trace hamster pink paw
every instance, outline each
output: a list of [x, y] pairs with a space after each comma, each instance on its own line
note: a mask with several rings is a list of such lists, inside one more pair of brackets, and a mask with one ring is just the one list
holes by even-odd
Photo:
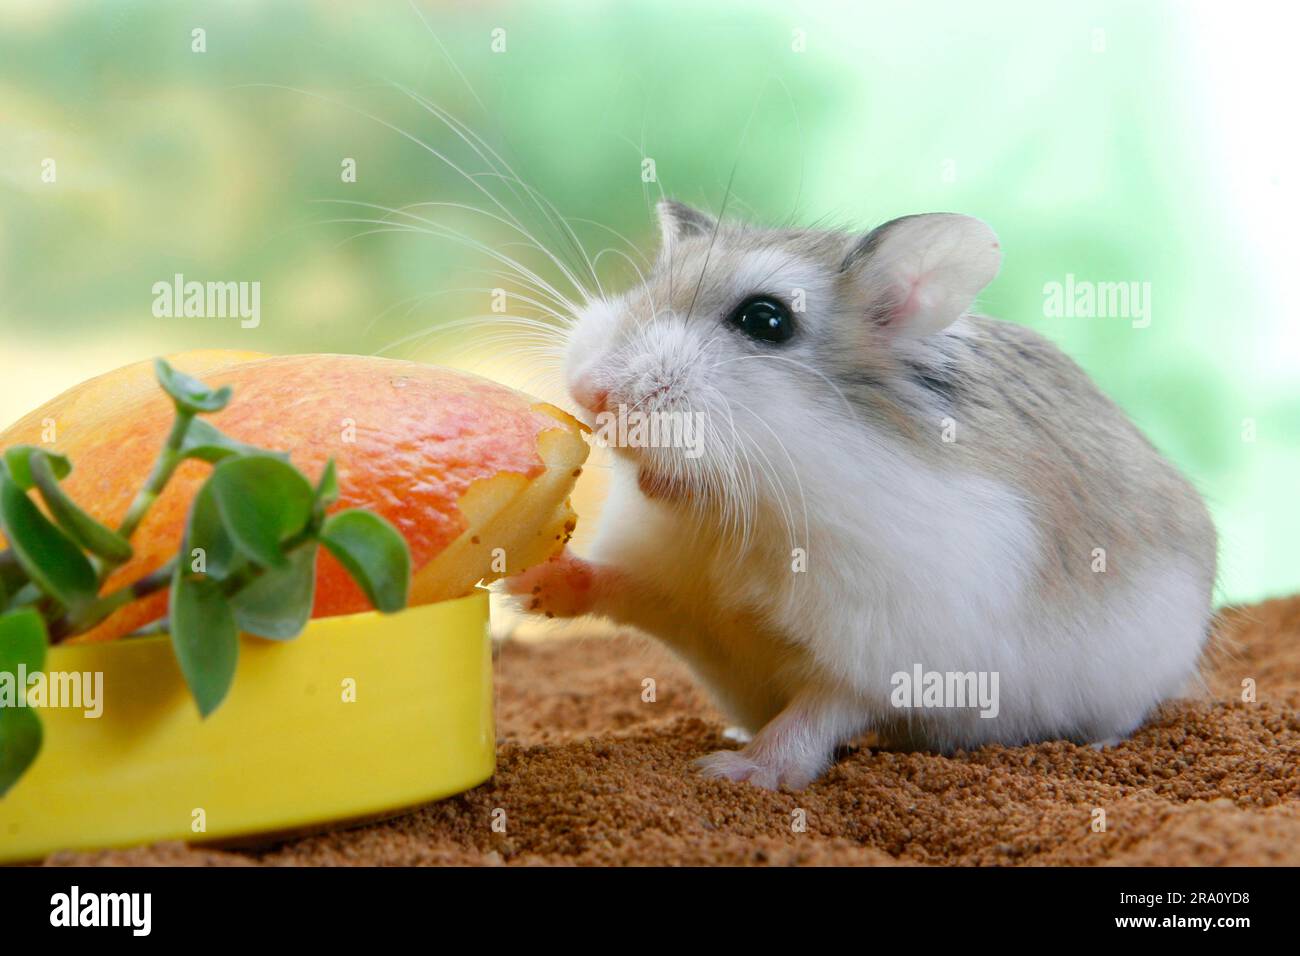
[[760, 760], [746, 749], [716, 751], [695, 761], [696, 769], [707, 777], [750, 783], [763, 789], [774, 790], [782, 787], [794, 790], [802, 789], [815, 779], [820, 768], [812, 769], [791, 765], [781, 766]]
[[590, 612], [594, 601], [595, 568], [566, 550], [548, 560], [506, 580], [506, 589], [527, 610], [550, 617], [574, 617]]

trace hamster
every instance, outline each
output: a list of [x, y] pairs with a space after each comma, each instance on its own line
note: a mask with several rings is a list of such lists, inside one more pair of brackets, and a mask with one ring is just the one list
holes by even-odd
[[[733, 225], [672, 200], [660, 203], [661, 251], [642, 285], [583, 307], [566, 339], [567, 388], [594, 426], [619, 412], [699, 424], [697, 442], [629, 441], [614, 450], [612, 484], [589, 559], [567, 552], [511, 580], [508, 588], [539, 614], [605, 616], [658, 638], [684, 659], [724, 711], [752, 737], [742, 749], [718, 751], [698, 761], [704, 774], [768, 787], [802, 788], [828, 769], [838, 746], [869, 731], [891, 746], [951, 750], [1064, 738], [1083, 743], [1123, 739], [1158, 706], [1194, 683], [1211, 626], [1217, 533], [1199, 494], [1077, 366], [1042, 336], [1022, 326], [969, 313], [976, 297], [1000, 270], [1001, 250], [994, 232], [980, 220], [948, 213], [902, 217], [864, 234]], [[976, 682], [997, 697], [972, 707]]]

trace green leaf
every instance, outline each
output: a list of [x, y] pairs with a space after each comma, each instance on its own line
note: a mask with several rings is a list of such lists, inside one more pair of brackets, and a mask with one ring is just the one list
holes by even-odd
[[[15, 685], [14, 704], [26, 688], [17, 686], [20, 667], [25, 667], [28, 673], [41, 670], [44, 665], [47, 637], [44, 622], [34, 609], [23, 609], [0, 616], [0, 680], [13, 680]], [[0, 699], [0, 798], [7, 792], [28, 768], [38, 755], [42, 742], [42, 727], [37, 712], [30, 707], [8, 706]]]
[[169, 609], [171, 643], [184, 677], [203, 717], [212, 713], [224, 699], [232, 683], [238, 658], [239, 640], [234, 615], [219, 583], [211, 579], [188, 576], [178, 565], [171, 587]]
[[311, 515], [314, 492], [305, 478], [291, 465], [281, 459], [264, 456], [230, 458], [217, 465], [209, 479], [223, 525], [237, 547], [257, 563], [271, 567], [282, 567], [287, 563], [281, 545], [285, 538], [304, 529]]
[[340, 494], [336, 467], [334, 459], [329, 458], [324, 468], [314, 491], [314, 497], [311, 520], [313, 533], [317, 535], [325, 520], [327, 511], [338, 499]]
[[27, 770], [37, 757], [41, 748], [43, 736], [42, 726], [36, 710], [28, 707], [0, 708], [0, 797], [4, 796]]
[[23, 570], [40, 589], [57, 600], [66, 609], [76, 608], [95, 599], [98, 588], [97, 576], [89, 561], [78, 547], [53, 524], [45, 516], [23, 490], [4, 473], [0, 473], [0, 526]]
[[290, 639], [298, 636], [310, 620], [314, 602], [318, 545], [312, 542], [292, 552], [284, 568], [266, 570], [230, 598], [237, 625], [241, 631], [272, 639]]
[[243, 455], [266, 455], [288, 459], [284, 453], [268, 452], [257, 447], [240, 442], [226, 435], [209, 423], [199, 418], [190, 422], [178, 452], [180, 458], [192, 458], [214, 464], [232, 456]]
[[[183, 543], [183, 552], [177, 560], [188, 573], [203, 573], [210, 577], [221, 579], [227, 576], [237, 562], [235, 546], [222, 521], [210, 480], [201, 486], [192, 503], [186, 532]], [[201, 550], [201, 565], [196, 567], [195, 562], [200, 560], [200, 556], [195, 554], [196, 549]]]
[[339, 499], [340, 491], [337, 476], [337, 471], [334, 459], [330, 458], [327, 462], [315, 490], [315, 499], [318, 507], [323, 510], [333, 504]]
[[320, 535], [321, 541], [361, 587], [374, 607], [385, 613], [391, 613], [405, 607], [410, 577], [410, 559], [407, 544], [399, 532], [383, 518], [369, 511], [353, 509], [335, 514], [325, 522]]
[[71, 472], [71, 463], [65, 456], [30, 445], [17, 445], [4, 451], [4, 461], [13, 480], [24, 491], [32, 490], [35, 484], [30, 465], [31, 458], [35, 455], [44, 456], [48, 461], [56, 479], [61, 480]]
[[11, 548], [0, 549], [0, 608], [27, 583], [28, 579]]
[[28, 463], [31, 475], [52, 516], [63, 531], [82, 548], [114, 563], [126, 563], [134, 553], [127, 540], [82, 511], [61, 488], [51, 460], [45, 452], [38, 450], [31, 455]]
[[20, 664], [30, 672], [43, 669], [47, 643], [47, 634], [44, 621], [36, 609], [25, 608], [0, 615], [0, 672], [16, 673]]
[[231, 387], [225, 386], [214, 390], [200, 381], [174, 369], [164, 359], [158, 358], [155, 362], [155, 372], [160, 385], [173, 400], [179, 411], [191, 414], [209, 413], [219, 411], [227, 405], [232, 394]]

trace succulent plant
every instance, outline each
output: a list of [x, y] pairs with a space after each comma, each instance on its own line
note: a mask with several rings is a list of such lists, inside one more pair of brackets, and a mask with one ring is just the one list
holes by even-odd
[[[48, 647], [90, 630], [122, 607], [165, 588], [169, 590], [168, 614], [128, 636], [166, 633], [201, 716], [209, 716], [225, 699], [235, 674], [241, 632], [278, 641], [299, 635], [312, 615], [318, 550], [323, 545], [352, 576], [375, 608], [388, 614], [405, 607], [411, 574], [407, 542], [387, 520], [361, 508], [326, 514], [340, 493], [332, 459], [314, 486], [290, 461], [285, 452], [258, 448], [232, 439], [198, 416], [221, 411], [232, 398], [229, 387], [214, 389], [158, 360], [154, 363], [158, 382], [174, 403], [174, 423], [148, 477], [115, 530], [88, 514], [63, 491], [60, 483], [72, 470], [70, 460], [48, 449], [26, 444], [8, 448], [0, 459], [0, 528], [9, 546], [0, 552], [0, 682], [9, 681], [10, 693], [0, 692], [0, 796], [13, 786], [38, 755], [43, 735], [37, 710], [26, 706], [19, 674], [41, 671]], [[194, 497], [177, 554], [159, 568], [118, 589], [103, 593], [111, 572], [132, 558], [131, 537], [180, 464], [193, 458], [214, 466]]]

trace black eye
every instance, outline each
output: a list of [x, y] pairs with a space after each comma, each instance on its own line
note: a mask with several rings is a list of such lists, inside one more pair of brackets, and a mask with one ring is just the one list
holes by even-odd
[[793, 318], [785, 305], [777, 300], [764, 296], [754, 296], [741, 303], [731, 315], [729, 321], [751, 338], [765, 342], [782, 343], [790, 339], [794, 330]]

